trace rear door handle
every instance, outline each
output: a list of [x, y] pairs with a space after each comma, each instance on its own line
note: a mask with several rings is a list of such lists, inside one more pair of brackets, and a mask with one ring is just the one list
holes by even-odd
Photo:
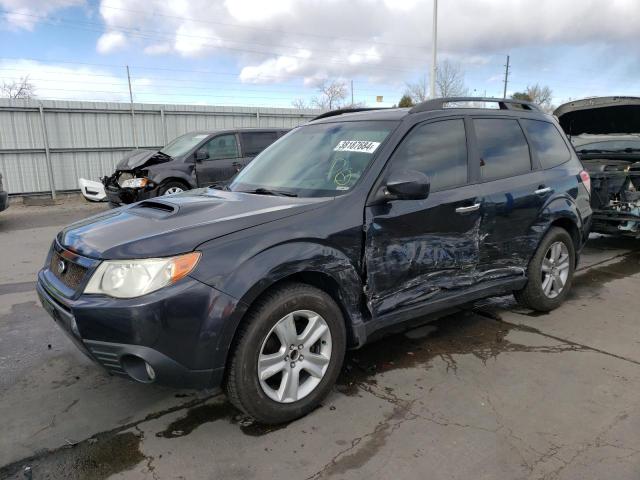
[[476, 203], [476, 204], [469, 206], [455, 208], [455, 212], [459, 214], [463, 214], [468, 213], [479, 210], [479, 209], [481, 205], [480, 203]]
[[543, 187], [538, 189], [533, 192], [537, 195], [540, 195], [548, 193], [552, 191], [553, 190], [549, 187]]

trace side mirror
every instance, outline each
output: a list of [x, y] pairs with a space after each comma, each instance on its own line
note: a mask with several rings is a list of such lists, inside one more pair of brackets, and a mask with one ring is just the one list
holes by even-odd
[[209, 158], [209, 155], [207, 150], [203, 148], [202, 148], [198, 150], [197, 149], [195, 156], [195, 160], [197, 161], [201, 161], [205, 160]]
[[410, 170], [404, 170], [391, 173], [387, 180], [384, 190], [385, 198], [401, 200], [419, 200], [428, 198], [430, 190], [430, 180], [428, 176], [421, 172]]

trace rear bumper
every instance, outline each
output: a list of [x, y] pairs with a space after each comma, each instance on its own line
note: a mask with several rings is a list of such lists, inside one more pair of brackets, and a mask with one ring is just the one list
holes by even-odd
[[615, 212], [603, 210], [595, 210], [591, 230], [593, 232], [614, 235], [618, 235], [636, 237], [640, 237], [640, 216], [629, 213]]
[[[79, 349], [93, 361], [105, 368], [110, 373], [144, 383], [155, 383], [181, 388], [216, 388], [221, 385], [228, 346], [221, 352], [219, 342], [228, 320], [236, 305], [235, 300], [202, 283], [188, 277], [174, 285], [135, 299], [118, 299], [94, 295], [82, 295], [75, 301], [65, 299], [56, 294], [54, 288], [49, 287], [41, 270], [36, 287], [42, 305], [55, 322]], [[147, 371], [146, 364], [152, 369]]]
[[0, 211], [2, 211], [8, 208], [9, 203], [8, 198], [8, 192], [4, 191], [0, 191]]

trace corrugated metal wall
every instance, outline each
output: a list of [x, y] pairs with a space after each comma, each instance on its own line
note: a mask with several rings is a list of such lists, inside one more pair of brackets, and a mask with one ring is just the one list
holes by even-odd
[[0, 99], [0, 171], [3, 175], [4, 188], [10, 193], [24, 193], [48, 191], [50, 187], [47, 166], [46, 146], [48, 150], [56, 190], [78, 190], [77, 178], [97, 179], [113, 172], [115, 165], [125, 151], [135, 148], [159, 148], [177, 136], [193, 130], [239, 127], [280, 127], [289, 128], [305, 123], [318, 114], [318, 110], [307, 110], [272, 108], [197, 106], [191, 105], [134, 104], [134, 117], [129, 104], [43, 100], [18, 100]]

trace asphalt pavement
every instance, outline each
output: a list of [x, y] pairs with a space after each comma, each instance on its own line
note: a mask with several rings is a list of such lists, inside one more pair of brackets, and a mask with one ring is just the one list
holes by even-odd
[[213, 392], [176, 390], [114, 378], [82, 356], [40, 307], [34, 289], [34, 278], [56, 233], [66, 224], [100, 211], [106, 206], [77, 201], [49, 207], [14, 206], [0, 215], [0, 416], [3, 428], [0, 438], [0, 478], [245, 479], [393, 478], [398, 479], [640, 479], [640, 327], [640, 242], [594, 235], [586, 249], [571, 296], [561, 308], [545, 316], [520, 308], [510, 296], [485, 300], [404, 333], [391, 336], [348, 354], [339, 383], [323, 405], [305, 418], [273, 428], [254, 423]]

